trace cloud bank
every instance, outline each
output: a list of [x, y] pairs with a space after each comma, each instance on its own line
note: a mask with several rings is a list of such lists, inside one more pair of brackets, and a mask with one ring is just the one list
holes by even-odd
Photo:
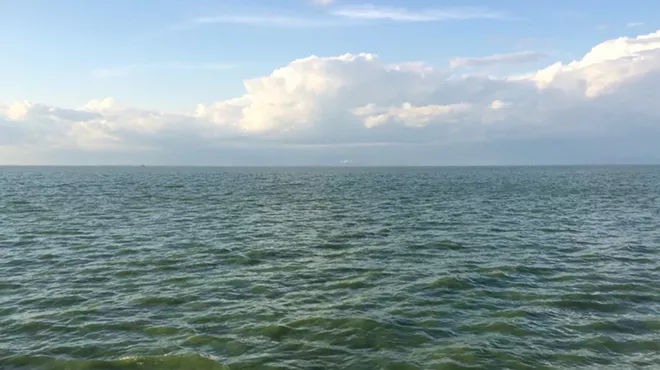
[[454, 75], [451, 70], [416, 62], [389, 64], [372, 54], [348, 54], [330, 57], [312, 56], [296, 60], [266, 76], [244, 81], [244, 95], [207, 105], [200, 105], [186, 115], [124, 106], [111, 98], [95, 100], [74, 109], [22, 101], [0, 103], [0, 163], [116, 163], [229, 164], [317, 164], [334, 163], [347, 157], [364, 164], [453, 164], [497, 162], [563, 162], [660, 160], [657, 149], [660, 117], [660, 36], [659, 32], [632, 38], [618, 38], [598, 44], [581, 59], [567, 63], [558, 62], [531, 74], [496, 78], [477, 75]]

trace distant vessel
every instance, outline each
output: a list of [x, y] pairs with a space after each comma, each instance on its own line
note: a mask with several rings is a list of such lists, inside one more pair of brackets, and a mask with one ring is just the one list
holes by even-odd
[[348, 164], [352, 163], [352, 160], [341, 160], [340, 163], [345, 165]]

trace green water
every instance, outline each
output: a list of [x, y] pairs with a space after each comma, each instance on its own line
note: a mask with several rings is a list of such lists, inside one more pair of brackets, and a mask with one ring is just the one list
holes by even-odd
[[524, 167], [519, 168], [297, 169], [145, 168], [0, 168], [0, 369], [558, 369], [581, 368], [606, 369], [660, 368], [660, 167]]

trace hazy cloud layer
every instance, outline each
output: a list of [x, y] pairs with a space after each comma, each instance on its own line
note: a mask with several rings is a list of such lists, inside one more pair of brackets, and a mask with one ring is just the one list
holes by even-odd
[[312, 0], [314, 4], [322, 6], [326, 6], [331, 4], [335, 2], [335, 0]]
[[[21, 101], [0, 103], [0, 163], [49, 162], [158, 162], [178, 164], [304, 164], [354, 159], [356, 163], [395, 163], [442, 164], [516, 159], [562, 163], [564, 157], [573, 152], [575, 161], [588, 162], [590, 157], [612, 162], [622, 158], [648, 159], [657, 157], [660, 115], [660, 31], [649, 35], [610, 40], [596, 46], [581, 59], [568, 63], [556, 63], [529, 75], [500, 78], [454, 75], [451, 70], [414, 62], [391, 65], [371, 54], [348, 54], [332, 57], [310, 57], [296, 60], [266, 76], [245, 81], [242, 96], [208, 105], [200, 105], [188, 114], [176, 114], [123, 106], [112, 99], [101, 99], [73, 109]], [[567, 146], [565, 150], [551, 149], [562, 142]]]
[[426, 22], [456, 20], [481, 19], [503, 19], [507, 17], [504, 13], [480, 7], [459, 7], [439, 9], [413, 10], [402, 8], [369, 5], [362, 5], [345, 7], [337, 9], [332, 12], [335, 15], [344, 17], [371, 20], [385, 20], [411, 22]]
[[450, 68], [469, 67], [479, 67], [506, 64], [521, 64], [539, 62], [544, 56], [544, 54], [532, 51], [521, 52], [506, 54], [499, 54], [482, 57], [459, 57], [453, 58], [450, 62]]
[[465, 7], [435, 8], [416, 10], [398, 7], [379, 6], [370, 4], [330, 7], [336, 2], [332, 0], [312, 0], [318, 6], [331, 8], [325, 13], [318, 15], [311, 16], [267, 14], [225, 14], [214, 16], [204, 16], [193, 19], [192, 23], [203, 24], [236, 24], [267, 27], [307, 27], [311, 28], [318, 27], [343, 26], [351, 24], [363, 24], [367, 22], [385, 21], [398, 22], [426, 22], [461, 21], [481, 19], [506, 20], [510, 19], [506, 13], [483, 7]]
[[212, 24], [216, 23], [223, 24], [233, 24], [253, 26], [266, 27], [304, 28], [325, 27], [336, 26], [341, 24], [340, 19], [312, 17], [287, 16], [267, 15], [222, 15], [224, 16], [201, 17], [194, 20], [194, 23], [203, 24]]

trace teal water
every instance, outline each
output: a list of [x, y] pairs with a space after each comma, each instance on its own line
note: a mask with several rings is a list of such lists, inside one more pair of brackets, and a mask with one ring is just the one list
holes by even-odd
[[267, 169], [175, 168], [0, 168], [0, 369], [571, 369], [575, 368], [614, 369], [660, 368], [660, 167], [377, 168]]

